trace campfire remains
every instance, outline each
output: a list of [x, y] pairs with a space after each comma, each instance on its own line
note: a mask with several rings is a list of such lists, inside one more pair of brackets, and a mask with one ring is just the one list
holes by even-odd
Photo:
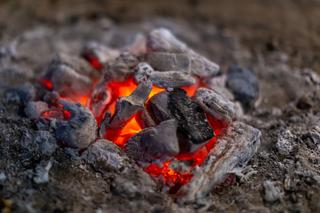
[[[124, 167], [125, 155], [134, 160], [165, 190], [177, 196], [179, 202], [188, 203], [202, 198], [224, 181], [232, 173], [241, 171], [259, 147], [261, 134], [259, 130], [236, 120], [239, 110], [226, 94], [219, 92], [226, 87], [209, 88], [208, 84], [214, 79], [225, 78], [219, 71], [219, 66], [194, 51], [174, 36], [169, 30], [163, 28], [153, 30], [145, 36], [139, 35], [132, 45], [117, 50], [95, 43], [90, 43], [84, 47], [81, 57], [72, 56], [61, 53], [54, 58], [48, 68], [39, 79], [40, 84], [33, 90], [22, 88], [13, 92], [22, 97], [25, 115], [33, 120], [39, 130], [52, 132], [54, 136], [53, 144], [43, 148], [49, 156], [55, 148], [55, 140], [61, 147], [76, 149], [89, 164], [98, 163], [98, 169], [112, 168], [116, 170]], [[245, 108], [250, 108], [258, 97], [258, 86], [257, 81], [248, 70], [238, 67], [231, 67], [225, 84]], [[50, 163], [44, 167], [44, 173], [51, 168]], [[112, 143], [118, 145], [121, 149], [114, 148]], [[14, 96], [8, 91], [8, 98]]]

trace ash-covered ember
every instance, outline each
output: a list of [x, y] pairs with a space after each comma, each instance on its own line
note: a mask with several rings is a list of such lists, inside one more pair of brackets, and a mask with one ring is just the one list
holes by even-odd
[[[99, 169], [113, 162], [115, 170], [121, 163], [121, 158], [107, 146], [103, 145], [104, 141], [111, 141], [120, 147], [148, 173], [156, 179], [160, 180], [170, 188], [171, 193], [177, 192], [179, 188], [190, 181], [196, 168], [204, 162], [217, 141], [223, 134], [236, 115], [233, 104], [222, 96], [209, 89], [197, 89], [201, 87], [207, 87], [204, 83], [219, 73], [219, 66], [192, 50], [187, 45], [180, 41], [169, 31], [165, 29], [157, 29], [144, 36], [140, 37], [131, 45], [119, 50], [110, 48], [97, 43], [89, 43], [83, 50], [82, 55], [83, 59], [63, 54], [58, 54], [40, 80], [39, 100], [28, 103], [25, 109], [26, 116], [38, 120], [36, 125], [54, 133], [56, 139], [61, 145], [81, 151], [88, 149], [84, 152], [88, 163], [93, 164], [99, 163]], [[96, 144], [87, 149], [89, 145], [98, 140]]]

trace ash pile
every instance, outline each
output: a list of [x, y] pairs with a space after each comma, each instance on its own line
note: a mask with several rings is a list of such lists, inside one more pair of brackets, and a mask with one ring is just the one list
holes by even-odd
[[[100, 190], [125, 199], [134, 199], [137, 205], [149, 205], [155, 201], [153, 208], [157, 211], [163, 205], [175, 210], [183, 211], [183, 206], [188, 205], [206, 209], [211, 192], [225, 187], [235, 174], [240, 176], [260, 146], [261, 131], [246, 123], [254, 124], [262, 128], [272, 124], [256, 121], [246, 115], [260, 100], [260, 85], [255, 74], [249, 69], [236, 65], [230, 66], [225, 73], [221, 72], [218, 65], [195, 51], [174, 36], [172, 32], [164, 28], [159, 28], [146, 33], [138, 34], [132, 43], [120, 48], [112, 48], [94, 41], [86, 44], [79, 55], [57, 53], [43, 72], [38, 76], [33, 84], [26, 84], [6, 89], [4, 93], [4, 100], [14, 110], [24, 117], [20, 130], [21, 138], [15, 142], [17, 151], [11, 154], [11, 158], [20, 159], [18, 168], [27, 170], [24, 177], [29, 186], [43, 187], [51, 181], [50, 172], [54, 169], [54, 181], [63, 181], [64, 177], [63, 172], [70, 168], [75, 175], [80, 175], [78, 186], [87, 179], [96, 179], [94, 185], [98, 188], [106, 181], [109, 187]], [[266, 199], [272, 200], [280, 194], [274, 191], [275, 187], [272, 182], [265, 182]], [[137, 122], [138, 131], [122, 133], [133, 120]], [[292, 149], [279, 141], [278, 148], [284, 155]], [[129, 84], [134, 86], [124, 95], [118, 89]], [[299, 103], [302, 108], [308, 107], [308, 101], [301, 99]], [[7, 177], [6, 173], [0, 173], [0, 181], [6, 182]], [[17, 130], [20, 124], [13, 122], [13, 131]], [[16, 208], [23, 208], [25, 203], [21, 201]], [[11, 176], [11, 182], [19, 178]], [[28, 127], [34, 130], [30, 134]], [[8, 188], [8, 193], [15, 193]]]

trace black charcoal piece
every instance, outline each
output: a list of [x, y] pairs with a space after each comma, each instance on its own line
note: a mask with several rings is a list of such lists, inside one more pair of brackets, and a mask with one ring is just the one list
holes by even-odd
[[125, 150], [129, 156], [138, 161], [145, 162], [151, 162], [157, 160], [165, 161], [170, 159], [174, 156], [179, 153], [179, 144], [178, 139], [176, 134], [177, 130], [177, 120], [171, 119], [162, 122], [157, 126], [144, 129], [140, 132], [129, 139], [125, 146]]
[[103, 138], [105, 135], [107, 131], [107, 129], [106, 129], [110, 123], [111, 118], [111, 114], [108, 112], [106, 112], [105, 115], [104, 115], [99, 128], [98, 135], [101, 138]]
[[174, 117], [172, 117], [168, 108], [168, 103], [169, 97], [168, 99], [169, 93], [165, 91], [163, 92], [161, 92], [153, 96], [149, 101], [148, 107], [150, 111], [151, 116], [156, 123], [158, 124], [162, 121], [167, 120]]
[[124, 124], [138, 112], [144, 109], [144, 104], [146, 101], [150, 93], [152, 88], [152, 84], [151, 81], [147, 80], [148, 81], [142, 81], [138, 86], [132, 93], [130, 96], [124, 97], [120, 97], [117, 102], [116, 107], [115, 113], [113, 117], [109, 126], [111, 128], [119, 128], [123, 127]]
[[204, 110], [214, 117], [220, 120], [226, 121], [227, 122], [231, 122], [235, 116], [235, 108], [233, 103], [226, 98], [225, 98], [218, 93], [216, 91], [205, 88], [198, 88], [195, 95], [195, 99], [201, 106]]
[[178, 128], [179, 132], [183, 134], [186, 138], [191, 141], [195, 144], [200, 144], [205, 142], [212, 138], [214, 135], [213, 129], [211, 127], [208, 122], [205, 114], [203, 110], [199, 104], [194, 101], [189, 97], [187, 95], [185, 91], [181, 89], [175, 89], [171, 92], [169, 92], [168, 105], [169, 110], [171, 114], [178, 122], [179, 127]]
[[241, 103], [245, 110], [249, 109], [253, 106], [259, 95], [259, 83], [255, 75], [248, 69], [246, 69], [236, 65], [229, 67], [226, 83], [226, 86], [231, 90], [234, 95], [236, 100], [237, 100]]

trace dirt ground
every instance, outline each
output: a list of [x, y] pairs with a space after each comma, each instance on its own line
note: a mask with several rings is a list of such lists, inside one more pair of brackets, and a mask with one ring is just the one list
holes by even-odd
[[[234, 5], [232, 0], [224, 1], [185, 1], [179, 0], [174, 3], [163, 1], [156, 3], [145, 1], [122, 1], [94, 1], [86, 4], [82, 1], [0, 1], [0, 191], [0, 209], [11, 209], [15, 212], [320, 212], [320, 77], [315, 73], [319, 73], [320, 26], [317, 20], [320, 8], [318, 1], [272, 1], [246, 0]], [[257, 76], [260, 84], [260, 97], [253, 109], [243, 115], [239, 118], [262, 131], [261, 147], [242, 174], [237, 174], [235, 183], [216, 189], [203, 201], [188, 205], [179, 205], [172, 196], [160, 191], [150, 177], [128, 159], [129, 168], [122, 170], [109, 169], [102, 172], [93, 168], [71, 150], [59, 148], [52, 157], [41, 156], [34, 148], [22, 145], [27, 138], [36, 138], [39, 131], [32, 121], [24, 117], [16, 102], [8, 99], [4, 93], [7, 88], [29, 82], [34, 82], [39, 74], [45, 69], [55, 53], [60, 51], [79, 55], [81, 49], [87, 41], [94, 40], [115, 47], [129, 43], [136, 32], [144, 32], [162, 25], [172, 30], [174, 34], [197, 51], [203, 54], [220, 65], [223, 72], [232, 64], [250, 67]], [[42, 184], [35, 183], [34, 178], [38, 165], [50, 162], [52, 165], [49, 182]], [[9, 50], [13, 45], [16, 51], [13, 58]]]

